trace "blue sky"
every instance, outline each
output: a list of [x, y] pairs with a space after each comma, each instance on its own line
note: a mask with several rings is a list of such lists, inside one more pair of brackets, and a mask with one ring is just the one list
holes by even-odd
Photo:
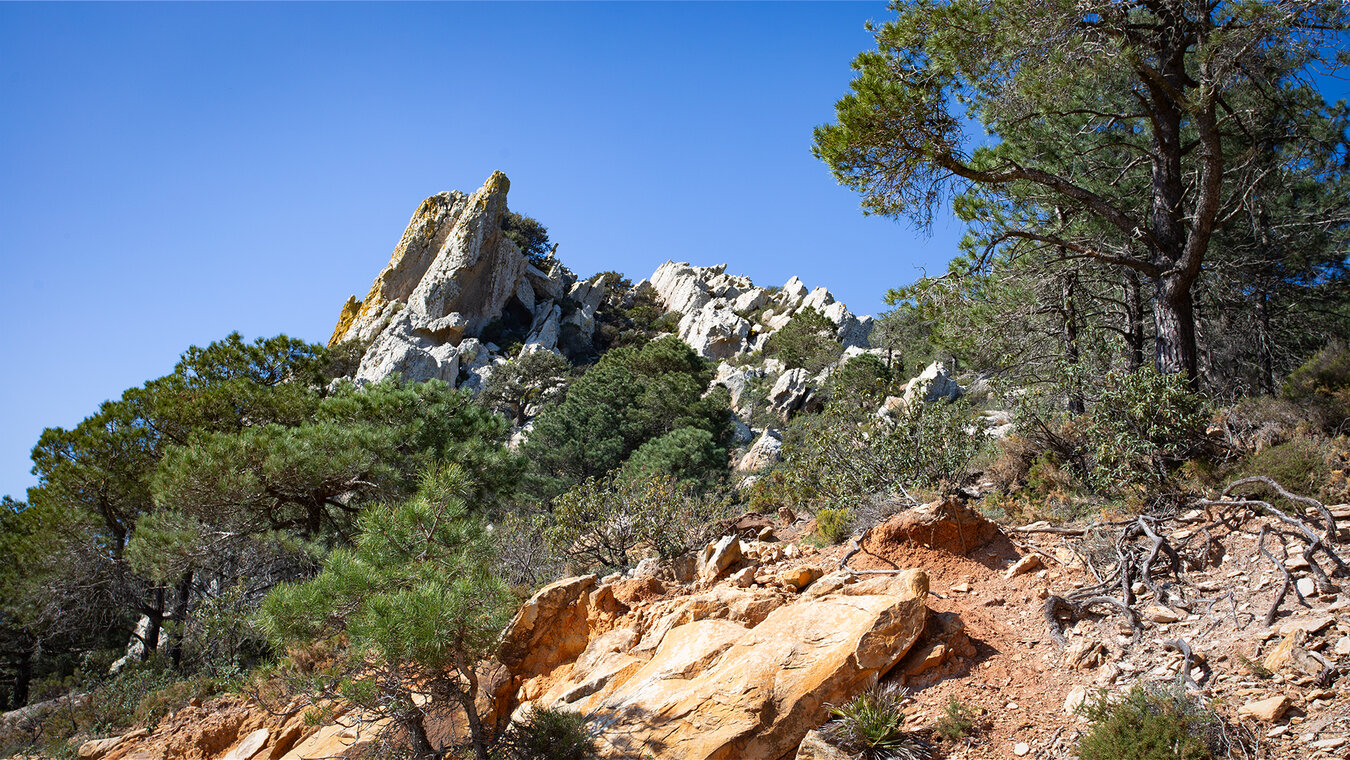
[[641, 278], [668, 258], [729, 267], [771, 285], [798, 274], [810, 286], [825, 284], [859, 312], [877, 312], [884, 289], [913, 280], [920, 265], [942, 268], [952, 252], [955, 228], [939, 226], [930, 237], [888, 220], [862, 217], [854, 194], [838, 186], [809, 152], [812, 126], [827, 121], [850, 78], [849, 60], [871, 43], [862, 23], [887, 15], [884, 2], [814, 4], [0, 5], [0, 306], [0, 352], [10, 363], [0, 377], [0, 492], [20, 496], [30, 483], [28, 453], [44, 426], [71, 426], [123, 389], [169, 371], [182, 349], [238, 330], [250, 337], [280, 333], [326, 341], [344, 298], [365, 292], [421, 198], [445, 189], [473, 190], [496, 168], [512, 178], [511, 206], [548, 224], [562, 259], [581, 274], [615, 268]]

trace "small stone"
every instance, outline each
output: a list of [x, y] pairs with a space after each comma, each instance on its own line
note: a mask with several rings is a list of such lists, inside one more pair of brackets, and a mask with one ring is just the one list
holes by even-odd
[[1148, 607], [1143, 610], [1143, 615], [1150, 620], [1156, 623], [1165, 624], [1174, 623], [1180, 620], [1179, 614], [1167, 607], [1155, 604]]
[[1315, 584], [1311, 578], [1303, 577], [1296, 582], [1297, 589], [1302, 596], [1307, 597], [1313, 596], [1316, 590]]
[[1334, 618], [1328, 615], [1290, 620], [1280, 625], [1278, 629], [1280, 634], [1287, 635], [1295, 631], [1301, 631], [1307, 634], [1315, 634], [1334, 623]]
[[250, 760], [266, 744], [270, 731], [266, 728], [260, 728], [247, 735], [222, 760]]
[[1064, 702], [1064, 713], [1071, 716], [1077, 714], [1079, 710], [1087, 701], [1089, 692], [1086, 686], [1079, 685], [1070, 690]]
[[1337, 640], [1333, 648], [1333, 652], [1339, 656], [1350, 656], [1350, 636], [1343, 636]]
[[1004, 576], [1006, 580], [1017, 576], [1038, 570], [1044, 567], [1043, 562], [1039, 555], [1035, 554], [1027, 554], [1005, 570]]
[[1345, 745], [1348, 741], [1346, 737], [1336, 737], [1312, 742], [1310, 745], [1313, 749], [1321, 750], [1326, 749], [1334, 749]]
[[784, 584], [800, 591], [822, 576], [824, 572], [821, 568], [807, 565], [785, 570], [778, 575], [778, 579]]
[[952, 593], [959, 593], [964, 594], [970, 592], [972, 587], [968, 582], [961, 582], [951, 586], [949, 590]]
[[1292, 706], [1288, 696], [1280, 695], [1262, 700], [1247, 703], [1238, 708], [1238, 715], [1266, 722], [1273, 722], [1277, 720]]
[[730, 585], [743, 588], [748, 587], [754, 584], [756, 579], [754, 567], [746, 567], [732, 575], [728, 580]]
[[1027, 755], [1030, 751], [1030, 746], [1024, 742], [1015, 744], [1013, 751], [1014, 755], [1021, 757]]

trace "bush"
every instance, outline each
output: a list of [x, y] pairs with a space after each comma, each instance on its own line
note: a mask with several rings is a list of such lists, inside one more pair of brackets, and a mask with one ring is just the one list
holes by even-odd
[[469, 515], [466, 499], [475, 489], [456, 464], [425, 471], [416, 496], [400, 504], [371, 506], [361, 514], [354, 546], [332, 551], [319, 575], [304, 582], [277, 586], [268, 594], [259, 616], [277, 650], [322, 639], [345, 642], [332, 666], [316, 669], [310, 677], [299, 679], [314, 705], [330, 705], [339, 696], [354, 706], [390, 720], [382, 735], [402, 731], [415, 757], [424, 759], [442, 756], [427, 734], [426, 716], [463, 711], [477, 756], [485, 757], [487, 742], [476, 708], [479, 685], [476, 666], [496, 650], [499, 633], [516, 610], [516, 601], [492, 566], [493, 549], [480, 522]]
[[952, 403], [915, 403], [896, 413], [893, 420], [831, 406], [821, 415], [801, 415], [794, 420], [784, 439], [784, 469], [792, 485], [789, 491], [799, 506], [825, 502], [841, 507], [855, 507], [867, 503], [871, 497], [904, 488], [931, 487], [960, 483], [965, 477], [972, 461], [986, 445], [986, 438], [973, 420], [969, 406], [960, 401]]
[[825, 508], [818, 511], [815, 516], [815, 528], [813, 535], [817, 540], [827, 545], [832, 545], [840, 543], [851, 536], [854, 519], [853, 512], [847, 508]]
[[956, 697], [952, 696], [945, 707], [943, 716], [936, 722], [935, 729], [939, 735], [948, 740], [954, 740], [968, 736], [974, 731], [976, 712], [960, 702]]
[[727, 448], [718, 444], [712, 433], [702, 428], [682, 427], [645, 443], [634, 452], [622, 468], [623, 476], [629, 479], [642, 479], [663, 475], [691, 485], [712, 483], [723, 478], [727, 471], [728, 455]]
[[1273, 479], [1292, 492], [1307, 495], [1317, 495], [1325, 483], [1329, 452], [1326, 442], [1305, 436], [1301, 436], [1269, 448], [1249, 458], [1241, 468], [1241, 476], [1263, 475]]
[[1304, 364], [1292, 372], [1283, 385], [1281, 392], [1282, 397], [1298, 404], [1307, 410], [1312, 421], [1324, 431], [1343, 433], [1350, 418], [1350, 350], [1344, 342], [1334, 341], [1318, 352]]
[[830, 403], [837, 406], [844, 406], [868, 413], [875, 412], [887, 396], [895, 391], [895, 376], [882, 360], [872, 354], [863, 354], [850, 359], [831, 374], [827, 386]]
[[1175, 466], [1202, 450], [1207, 419], [1203, 399], [1191, 390], [1183, 374], [1162, 375], [1149, 365], [1133, 373], [1111, 372], [1106, 375], [1100, 397], [1090, 410], [1083, 431], [1091, 468], [1087, 475], [1094, 486], [1102, 490], [1129, 483], [1155, 484], [1164, 481]]
[[728, 397], [724, 389], [705, 394], [713, 375], [709, 365], [682, 341], [672, 336], [637, 347], [616, 348], [604, 354], [596, 365], [569, 386], [565, 399], [539, 416], [524, 448], [541, 471], [569, 485], [588, 477], [601, 477], [617, 468], [644, 443], [686, 426], [708, 430], [717, 446], [728, 444], [732, 431]]
[[847, 753], [864, 760], [919, 760], [930, 757], [931, 751], [922, 740], [902, 729], [904, 718], [901, 707], [907, 691], [903, 688], [878, 684], [860, 694], [842, 708], [830, 708], [831, 714], [838, 718], [822, 726], [821, 733], [828, 742]]
[[512, 724], [503, 734], [494, 753], [494, 760], [588, 760], [597, 756], [596, 742], [588, 728], [586, 718], [580, 714], [560, 709], [534, 708], [520, 721]]
[[842, 354], [843, 348], [836, 338], [837, 326], [816, 309], [808, 307], [794, 314], [788, 323], [770, 337], [764, 351], [767, 357], [780, 359], [789, 368], [803, 368], [813, 375], [836, 363]]
[[554, 525], [548, 536], [553, 551], [567, 556], [586, 569], [622, 570], [634, 565], [648, 549], [665, 558], [673, 558], [707, 542], [715, 531], [717, 521], [726, 516], [728, 511], [725, 505], [706, 496], [699, 496], [686, 484], [681, 484], [669, 476], [658, 475], [643, 479], [627, 479], [613, 475], [587, 480], [558, 497], [553, 504]]
[[1112, 702], [1105, 698], [1085, 704], [1081, 712], [1093, 723], [1078, 745], [1079, 760], [1206, 760], [1227, 754], [1223, 741], [1224, 731], [1219, 717], [1197, 700], [1189, 698], [1180, 686], [1162, 690], [1148, 690], [1136, 685], [1120, 702]]
[[536, 219], [516, 212], [508, 211], [502, 216], [501, 227], [506, 237], [516, 244], [523, 254], [536, 264], [542, 264], [550, 252], [548, 229]]

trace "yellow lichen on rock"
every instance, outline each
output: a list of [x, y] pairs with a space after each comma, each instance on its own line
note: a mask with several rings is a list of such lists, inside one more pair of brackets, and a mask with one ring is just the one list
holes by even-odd
[[341, 342], [361, 310], [362, 302], [357, 300], [354, 295], [349, 297], [342, 307], [335, 329], [328, 343], [331, 348]]

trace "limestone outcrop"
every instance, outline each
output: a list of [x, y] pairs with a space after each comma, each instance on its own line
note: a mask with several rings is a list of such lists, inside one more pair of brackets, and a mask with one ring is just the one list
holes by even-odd
[[[551, 255], [543, 260], [528, 258], [502, 229], [510, 183], [504, 174], [496, 171], [475, 193], [441, 192], [420, 203], [388, 260], [362, 299], [351, 296], [343, 305], [329, 344], [359, 340], [366, 348], [354, 378], [357, 383], [375, 382], [395, 374], [414, 381], [434, 379], [478, 389], [496, 362], [512, 360], [495, 341], [521, 345], [524, 352], [555, 351], [570, 356], [594, 356], [598, 321], [607, 301], [631, 307], [640, 298], [678, 316], [677, 334], [702, 357], [729, 361], [766, 347], [771, 336], [803, 309], [817, 309], [837, 326], [837, 339], [851, 352], [866, 351], [873, 320], [855, 315], [824, 286], [810, 290], [795, 276], [778, 289], [756, 286], [748, 277], [728, 274], [724, 265], [704, 267], [669, 260], [625, 293], [610, 293], [614, 284], [602, 276], [580, 281]], [[762, 377], [768, 364], [741, 368], [746, 377]], [[740, 396], [736, 378], [727, 378], [734, 398]], [[465, 341], [477, 340], [471, 353], [464, 350]]]
[[358, 382], [377, 381], [396, 373], [410, 380], [438, 379], [455, 384], [462, 368], [460, 345], [465, 338], [480, 336], [487, 325], [504, 318], [531, 323], [540, 312], [545, 315], [532, 341], [551, 349], [557, 340], [557, 304], [572, 285], [562, 267], [545, 274], [502, 231], [502, 217], [507, 213], [508, 178], [498, 171], [472, 196], [457, 192], [435, 194], [419, 206], [384, 269], [377, 276], [364, 300], [350, 299], [344, 304], [330, 344], [356, 339], [369, 344], [355, 377]]

